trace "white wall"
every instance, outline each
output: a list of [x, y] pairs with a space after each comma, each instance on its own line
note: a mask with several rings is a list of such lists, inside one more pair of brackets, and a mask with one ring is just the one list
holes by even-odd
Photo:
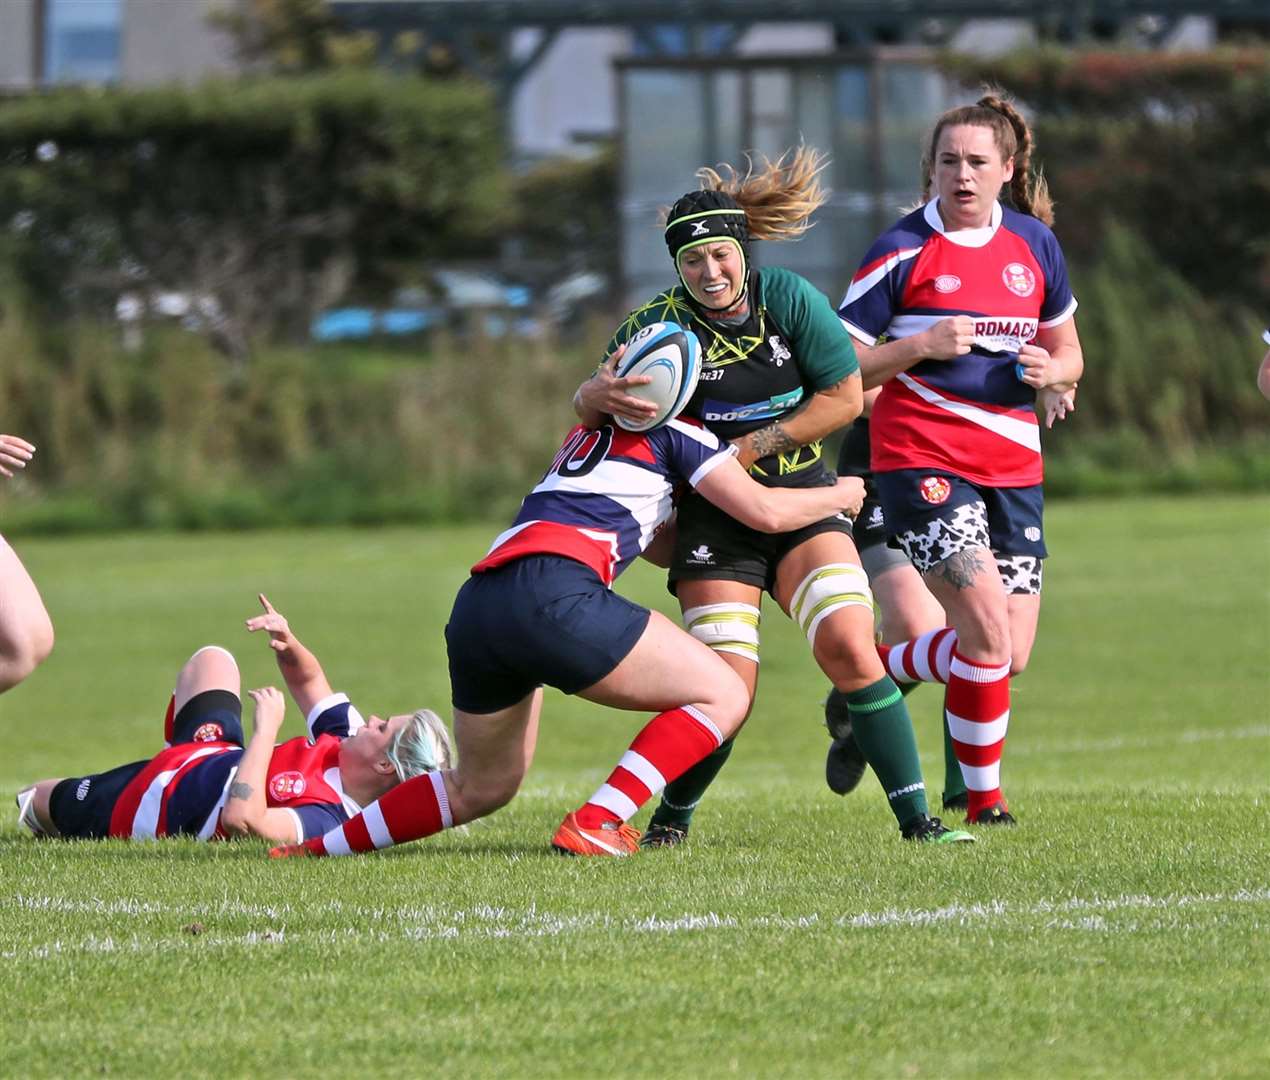
[[32, 85], [35, 75], [34, 0], [0, 0], [0, 88], [26, 88]]
[[[206, 23], [206, 16], [210, 11], [230, 7], [233, 0], [124, 0], [122, 16], [121, 43], [122, 83], [142, 84], [172, 81], [195, 81], [213, 74], [232, 71], [235, 66], [229, 40]], [[1, 6], [12, 0], [0, 0]]]
[[[575, 141], [575, 134], [612, 134], [616, 123], [616, 81], [612, 65], [615, 58], [630, 52], [630, 35], [626, 30], [583, 29], [562, 31], [545, 54], [519, 84], [512, 102], [512, 133], [518, 153], [536, 156], [586, 151], [586, 144]], [[515, 32], [512, 54], [524, 57], [538, 39], [538, 31], [524, 30]]]

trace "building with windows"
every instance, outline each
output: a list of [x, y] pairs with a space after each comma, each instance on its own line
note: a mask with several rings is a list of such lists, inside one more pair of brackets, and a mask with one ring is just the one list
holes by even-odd
[[[844, 251], [853, 255], [916, 193], [918, 144], [926, 122], [965, 93], [945, 82], [931, 62], [932, 46], [990, 54], [1032, 46], [1040, 38], [1073, 41], [1117, 40], [1161, 48], [1210, 47], [1224, 25], [1200, 0], [1101, 0], [1065, 8], [1038, 0], [925, 0], [919, 5], [880, 0], [756, 0], [459, 0], [326, 0], [345, 26], [377, 35], [385, 64], [402, 63], [393, 45], [405, 33], [451, 53], [458, 64], [497, 87], [513, 163], [591, 151], [596, 144], [615, 143], [619, 149], [621, 265], [625, 292], [636, 296], [663, 280], [666, 262], [655, 222], [657, 206], [692, 186], [696, 166], [723, 161], [740, 163], [746, 150], [773, 156], [803, 140], [830, 153], [832, 201], [817, 215], [817, 228], [779, 257], [831, 294], [839, 288]], [[0, 0], [0, 93], [31, 91], [66, 83], [143, 85], [197, 79], [236, 70], [230, 41], [207, 21], [209, 13], [251, 0]], [[1267, 0], [1223, 0], [1223, 15], [1260, 28], [1270, 23]]]
[[207, 22], [207, 15], [238, 0], [0, 0], [0, 91], [19, 92], [61, 84], [144, 84], [193, 80], [235, 69], [230, 42]]

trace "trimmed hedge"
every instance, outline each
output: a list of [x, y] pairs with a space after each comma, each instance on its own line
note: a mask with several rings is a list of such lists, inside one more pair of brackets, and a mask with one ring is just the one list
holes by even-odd
[[424, 259], [489, 251], [508, 216], [508, 181], [501, 164], [501, 130], [490, 92], [473, 83], [350, 70], [330, 74], [141, 89], [63, 90], [0, 102], [0, 205], [8, 206], [6, 242], [28, 300], [50, 317], [109, 314], [123, 291], [172, 291], [215, 300], [216, 313], [203, 321], [219, 346], [241, 357], [258, 340], [304, 340], [315, 312], [337, 301], [354, 282], [372, 291], [419, 276]]

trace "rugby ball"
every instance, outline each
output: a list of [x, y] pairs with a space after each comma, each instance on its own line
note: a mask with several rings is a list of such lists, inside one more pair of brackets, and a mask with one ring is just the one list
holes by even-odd
[[681, 412], [693, 394], [701, 371], [701, 347], [694, 332], [674, 322], [657, 322], [644, 327], [628, 340], [626, 350], [618, 364], [615, 373], [619, 377], [638, 375], [651, 376], [650, 383], [629, 388], [628, 394], [652, 402], [659, 407], [657, 413], [646, 420], [634, 421], [615, 415], [615, 422], [625, 430], [636, 432], [650, 431], [664, 424]]

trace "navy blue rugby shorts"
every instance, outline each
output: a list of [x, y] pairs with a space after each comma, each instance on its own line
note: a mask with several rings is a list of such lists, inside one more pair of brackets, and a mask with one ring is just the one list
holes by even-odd
[[1044, 559], [1047, 555], [1043, 526], [1043, 495], [1041, 485], [1013, 488], [979, 486], [957, 475], [925, 469], [907, 469], [874, 474], [888, 533], [897, 538], [921, 571], [970, 544], [987, 547], [996, 554]]
[[[101, 773], [62, 779], [50, 794], [49, 813], [60, 834], [67, 838], [104, 838], [108, 836], [111, 817], [117, 800], [129, 783], [149, 763], [149, 759], [120, 766]], [[222, 741], [244, 745], [240, 698], [228, 690], [214, 689], [199, 693], [186, 702], [174, 718], [172, 743]], [[172, 795], [170, 817], [174, 817], [181, 795], [180, 789]]]
[[575, 560], [553, 556], [529, 556], [470, 577], [458, 593], [445, 632], [454, 708], [467, 713], [486, 714], [509, 708], [544, 683], [571, 695], [592, 685], [611, 673], [637, 643], [648, 624], [651, 612], [606, 588], [592, 569]]

